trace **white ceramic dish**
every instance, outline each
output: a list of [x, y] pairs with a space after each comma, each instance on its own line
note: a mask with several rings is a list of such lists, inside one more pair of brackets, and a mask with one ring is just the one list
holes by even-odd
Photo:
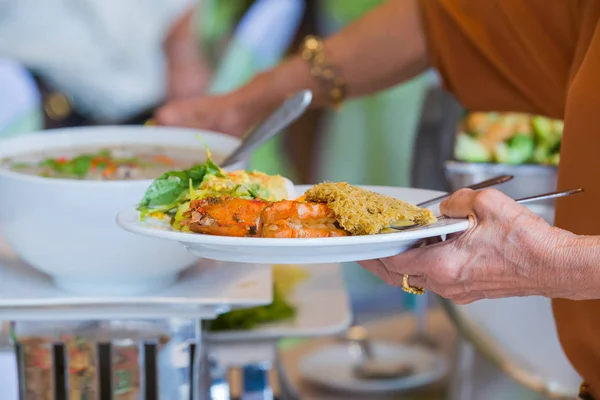
[[[70, 291], [82, 293], [131, 294], [153, 291], [174, 283], [178, 273], [198, 260], [196, 256], [187, 252], [179, 245], [171, 241], [131, 234], [121, 229], [115, 224], [114, 217], [122, 209], [140, 200], [152, 180], [124, 181], [87, 181], [45, 178], [23, 174], [0, 168], [0, 232], [19, 256], [32, 266], [52, 276], [58, 286]], [[60, 148], [121, 144], [159, 144], [197, 148], [200, 155], [205, 151], [203, 143], [196, 136], [200, 135], [214, 153], [228, 154], [239, 145], [239, 140], [229, 136], [211, 132], [165, 127], [126, 127], [106, 126], [100, 127], [72, 128], [28, 134], [0, 141], [0, 159], [21, 154]], [[231, 169], [244, 167], [240, 163]]]
[[51, 278], [27, 265], [6, 247], [0, 236], [0, 315], [0, 319], [27, 320], [46, 320], [124, 318], [169, 318], [174, 317], [185, 318], [213, 318], [219, 313], [227, 310], [231, 307], [247, 307], [267, 304], [272, 301], [272, 269], [270, 265], [246, 264], [225, 265], [221, 261], [203, 260], [182, 273], [179, 280], [169, 287], [155, 292], [136, 295], [120, 295], [76, 294], [64, 291], [54, 285]]
[[[224, 261], [279, 264], [302, 264], [347, 262], [371, 259], [396, 255], [405, 251], [421, 239], [463, 231], [468, 228], [468, 221], [460, 219], [446, 219], [419, 229], [387, 234], [328, 238], [304, 239], [277, 239], [224, 237], [174, 231], [167, 223], [147, 218], [143, 222], [133, 206], [119, 213], [117, 220], [120, 226], [130, 232], [155, 238], [166, 239], [181, 243], [192, 253], [200, 257]], [[407, 201], [414, 204], [439, 196], [442, 192], [418, 189], [371, 186], [363, 186], [367, 189]], [[296, 196], [303, 193], [311, 186], [296, 186]]]
[[338, 334], [349, 327], [352, 317], [349, 300], [340, 264], [315, 264], [302, 266], [309, 274], [308, 278], [299, 284], [289, 296], [289, 301], [297, 308], [297, 314], [292, 320], [269, 324], [265, 324], [250, 330], [208, 333], [206, 338], [213, 342], [222, 342], [275, 340], [285, 337], [312, 337]]
[[350, 346], [339, 344], [332, 345], [308, 355], [300, 361], [299, 367], [302, 378], [310, 382], [329, 389], [346, 393], [369, 395], [412, 390], [432, 384], [443, 378], [448, 372], [449, 366], [445, 358], [425, 348], [378, 342], [372, 342], [374, 357], [384, 362], [405, 363], [412, 366], [416, 372], [410, 376], [396, 378], [372, 380], [360, 379], [354, 376], [353, 369], [360, 361]]

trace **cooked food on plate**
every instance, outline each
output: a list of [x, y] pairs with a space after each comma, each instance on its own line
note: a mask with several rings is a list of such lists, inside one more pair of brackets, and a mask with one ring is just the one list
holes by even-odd
[[198, 233], [226, 236], [247, 237], [282, 238], [301, 238], [347, 236], [347, 232], [338, 225], [333, 212], [326, 204], [318, 203], [310, 203], [288, 200], [273, 202], [226, 197], [212, 197], [204, 199], [196, 200], [191, 203], [189, 210], [183, 213], [180, 225], [184, 229]]
[[516, 113], [482, 112], [469, 112], [460, 124], [455, 145], [455, 159], [462, 161], [480, 163], [529, 164], [558, 165], [560, 158], [560, 148], [564, 125], [562, 120], [550, 119], [542, 116]]
[[[75, 179], [84, 180], [136, 180], [155, 179], [168, 171], [185, 169], [204, 161], [198, 154], [198, 150], [180, 147], [137, 144], [117, 145], [49, 150], [45, 152], [32, 153], [0, 160], [0, 167], [27, 174], [51, 178]], [[222, 156], [216, 157], [219, 161]]]
[[436, 219], [432, 212], [428, 209], [421, 208], [401, 200], [344, 183], [322, 183], [314, 186], [304, 194], [307, 201], [326, 204], [332, 211], [338, 224], [353, 235], [365, 235], [376, 234], [393, 224], [407, 222], [425, 224], [434, 223]]
[[143, 217], [150, 214], [154, 217], [168, 216], [176, 229], [182, 229], [181, 222], [188, 211], [192, 202], [201, 199], [213, 199], [226, 197], [249, 200], [277, 201], [285, 199], [289, 196], [285, 179], [278, 175], [273, 176], [260, 172], [252, 172], [241, 170], [226, 172], [213, 162], [210, 152], [207, 150], [207, 158], [205, 162], [184, 170], [174, 170], [165, 173], [155, 180], [146, 191], [138, 207]]
[[356, 187], [344, 182], [317, 184], [298, 199], [289, 200], [284, 178], [257, 172], [239, 171], [225, 172], [212, 161], [209, 154], [205, 163], [183, 171], [171, 171], [158, 178], [148, 189], [138, 208], [143, 217], [167, 218], [174, 229], [186, 232], [223, 236], [273, 238], [318, 238], [378, 234], [393, 224], [412, 223], [427, 224], [435, 222], [436, 218], [430, 210], [417, 207], [404, 201]]

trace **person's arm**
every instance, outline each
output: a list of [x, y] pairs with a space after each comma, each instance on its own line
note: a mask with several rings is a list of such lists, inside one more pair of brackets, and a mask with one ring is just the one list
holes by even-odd
[[[600, 236], [577, 235], [570, 232], [553, 227], [551, 239], [546, 247], [541, 247], [537, 254], [543, 275], [540, 279], [544, 281], [547, 286], [554, 288], [557, 293], [549, 297], [581, 300], [600, 299], [600, 292], [597, 285], [600, 280]], [[548, 267], [555, 267], [561, 273], [552, 273]]]
[[[422, 72], [430, 65], [435, 67], [442, 76], [444, 84], [466, 108], [478, 110], [515, 111], [561, 117], [564, 110], [565, 96], [575, 45], [573, 30], [577, 25], [578, 3], [570, 0], [529, 0], [526, 7], [521, 0], [389, 0], [324, 42], [326, 60], [346, 82], [347, 95], [351, 97], [369, 94], [402, 82]], [[313, 106], [321, 107], [329, 104], [329, 93], [310, 72], [310, 64], [296, 55], [274, 69], [258, 75], [240, 89], [219, 97], [167, 105], [156, 114], [157, 123], [210, 129], [239, 135], [263, 118], [293, 92], [308, 88], [314, 92]]]
[[173, 25], [164, 41], [163, 46], [164, 52], [167, 62], [167, 95], [169, 99], [182, 98], [203, 94], [208, 85], [210, 77], [210, 68], [208, 64], [201, 55], [197, 36], [194, 27], [195, 8], [191, 8], [178, 19]]
[[[368, 94], [404, 81], [426, 70], [429, 66], [424, 29], [421, 20], [419, 0], [389, 0], [357, 21], [324, 41], [324, 51], [327, 61], [346, 82], [347, 98]], [[293, 56], [275, 68], [258, 74], [239, 90], [218, 97], [171, 103], [156, 113], [155, 118], [157, 124], [186, 126], [220, 131], [240, 135], [249, 127], [261, 120], [288, 96], [297, 90], [309, 89], [313, 91], [313, 107], [323, 107], [329, 105], [328, 92], [310, 72], [310, 64], [299, 56]]]
[[[421, 20], [419, 0], [389, 0], [366, 15], [355, 23], [342, 30], [324, 41], [324, 53], [327, 61], [346, 82], [348, 97], [360, 96], [376, 92], [413, 77], [426, 70], [429, 65], [428, 61], [425, 34]], [[292, 92], [308, 88], [315, 94], [313, 105], [318, 107], [327, 106], [329, 102], [328, 93], [310, 73], [310, 64], [296, 55], [274, 69], [257, 75], [243, 90], [253, 94], [259, 92], [271, 102], [278, 103]]]

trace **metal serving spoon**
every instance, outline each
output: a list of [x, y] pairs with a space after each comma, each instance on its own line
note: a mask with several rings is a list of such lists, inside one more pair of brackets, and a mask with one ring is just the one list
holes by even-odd
[[[583, 192], [583, 188], [574, 189], [565, 191], [558, 191], [532, 196], [522, 198], [514, 200], [519, 204], [524, 204], [532, 202], [553, 199], [568, 196], [582, 192]], [[405, 230], [417, 228], [422, 226], [422, 224], [411, 224], [413, 225], [399, 226], [390, 226], [390, 228], [399, 231], [405, 231]], [[448, 216], [442, 215], [437, 217], [438, 222], [440, 220], [449, 218]]]
[[306, 110], [312, 101], [312, 91], [308, 90], [304, 90], [294, 94], [289, 98], [265, 120], [245, 135], [242, 142], [239, 147], [224, 160], [220, 163], [223, 168], [238, 161], [246, 159], [253, 150], [282, 131], [299, 118]]
[[390, 362], [376, 358], [373, 352], [372, 343], [368, 336], [368, 333], [365, 327], [357, 324], [353, 324], [346, 333], [346, 340], [352, 347], [356, 346], [359, 351], [359, 360], [353, 368], [353, 373], [357, 378], [370, 380], [395, 379], [410, 375], [414, 372], [412, 366], [404, 362], [394, 361]]

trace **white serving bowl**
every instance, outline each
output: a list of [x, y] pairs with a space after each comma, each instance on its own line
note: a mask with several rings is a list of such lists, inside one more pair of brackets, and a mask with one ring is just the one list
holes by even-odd
[[[178, 273], [197, 261], [198, 257], [189, 253], [177, 242], [140, 236], [121, 230], [115, 222], [115, 217], [123, 208], [137, 204], [152, 180], [112, 181], [89, 181], [47, 178], [29, 175], [0, 168], [0, 231], [14, 251], [25, 261], [35, 268], [51, 276], [57, 285], [69, 291], [88, 294], [135, 294], [153, 291], [171, 284], [177, 279]], [[123, 144], [154, 144], [197, 148], [200, 157], [204, 156], [204, 144], [196, 136], [201, 136], [213, 153], [229, 154], [240, 144], [238, 139], [218, 133], [167, 127], [106, 126], [102, 127], [70, 128], [29, 134], [0, 141], [0, 159], [21, 154], [63, 148]], [[245, 168], [244, 164], [236, 164], [231, 169]]]

